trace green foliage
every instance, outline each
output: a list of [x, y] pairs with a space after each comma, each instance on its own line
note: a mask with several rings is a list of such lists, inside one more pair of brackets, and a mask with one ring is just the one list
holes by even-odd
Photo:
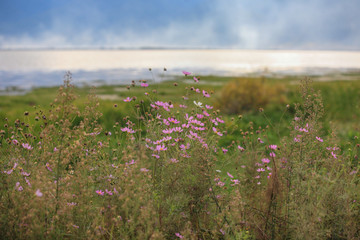
[[284, 86], [280, 85], [276, 85], [276, 86], [268, 84], [265, 79], [245, 78], [241, 78], [230, 82], [225, 85], [223, 89], [219, 98], [219, 107], [224, 113], [231, 114], [239, 114], [247, 111], [259, 109], [261, 107], [266, 107], [267, 104], [276, 102], [277, 103], [284, 103], [286, 100], [284, 94], [285, 90]]

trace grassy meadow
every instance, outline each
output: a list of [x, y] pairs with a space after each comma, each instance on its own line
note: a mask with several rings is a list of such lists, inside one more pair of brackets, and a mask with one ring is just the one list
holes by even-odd
[[0, 209], [0, 233], [3, 239], [360, 239], [360, 175], [359, 171], [360, 135], [360, 73], [353, 73], [324, 77], [282, 76], [242, 77], [194, 76], [184, 71], [185, 76], [169, 81], [148, 80], [131, 82], [127, 85], [76, 88], [72, 84], [70, 72], [66, 74], [63, 87], [36, 88], [23, 95], [0, 96]]

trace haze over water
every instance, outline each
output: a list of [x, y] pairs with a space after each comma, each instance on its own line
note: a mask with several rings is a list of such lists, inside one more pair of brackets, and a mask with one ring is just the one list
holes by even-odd
[[[181, 75], [182, 70], [190, 71], [197, 75], [204, 75], [239, 76], [251, 74], [265, 74], [263, 73], [318, 75], [337, 72], [360, 71], [360, 51], [298, 51], [276, 50], [13, 50], [9, 51], [0, 51], [0, 90], [12, 86], [20, 88], [27, 88], [43, 86], [52, 86], [61, 84], [65, 71], [72, 71], [75, 84], [125, 84], [133, 80], [152, 78], [152, 74], [147, 69], [152, 68], [156, 80], [160, 81], [176, 75]], [[161, 78], [157, 75], [162, 74], [164, 67], [168, 69], [165, 77]]]

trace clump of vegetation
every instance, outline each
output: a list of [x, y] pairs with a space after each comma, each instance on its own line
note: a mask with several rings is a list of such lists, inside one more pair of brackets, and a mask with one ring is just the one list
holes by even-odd
[[248, 78], [240, 78], [232, 81], [226, 84], [222, 90], [221, 94], [218, 100], [218, 106], [224, 113], [231, 114], [239, 114], [247, 111], [256, 110], [261, 107], [266, 107], [267, 104], [272, 103], [284, 103], [286, 100], [284, 93], [285, 91], [285, 87], [279, 84], [275, 86], [267, 83], [266, 79]]
[[[1, 166], [0, 183], [0, 234], [6, 239], [230, 239], [355, 239], [360, 237], [359, 148], [358, 138], [345, 149], [341, 149], [334, 134], [326, 135], [322, 128], [323, 107], [321, 94], [312, 90], [308, 80], [304, 81], [301, 93], [302, 102], [293, 107], [294, 112], [288, 112], [290, 133], [280, 136], [281, 141], [276, 144], [268, 137], [273, 129], [259, 127], [251, 123], [230, 143], [224, 140], [238, 124], [238, 120], [229, 122], [210, 104], [211, 92], [196, 85], [199, 80], [194, 76], [195, 85], [185, 87], [184, 95], [180, 99], [160, 100], [156, 90], [148, 91], [150, 84], [143, 80], [138, 86], [133, 82], [129, 94], [112, 107], [114, 112], [124, 109], [133, 109], [110, 127], [100, 125], [103, 117], [98, 99], [93, 93], [89, 94], [87, 102], [83, 108], [77, 107], [69, 72], [50, 109], [27, 112], [13, 122], [7, 121], [0, 131], [0, 162]], [[143, 89], [144, 95], [133, 96], [131, 89]]]

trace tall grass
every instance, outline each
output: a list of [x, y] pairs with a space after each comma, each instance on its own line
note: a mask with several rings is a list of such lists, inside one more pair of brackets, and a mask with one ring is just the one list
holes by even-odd
[[[302, 101], [295, 106], [289, 106], [285, 111], [293, 108], [292, 120], [286, 123], [290, 130], [284, 135], [277, 131], [281, 141], [277, 144], [271, 141], [274, 128], [260, 128], [251, 123], [245, 129], [237, 130], [237, 121], [226, 122], [220, 112], [209, 104], [213, 94], [196, 83], [186, 87], [185, 95], [179, 99], [160, 100], [157, 91], [147, 91], [147, 83], [132, 86], [120, 107], [130, 110], [110, 126], [103, 127], [101, 106], [95, 94], [90, 93], [84, 107], [78, 107], [71, 83], [71, 74], [67, 72], [64, 83], [49, 109], [26, 113], [13, 122], [7, 121], [0, 133], [1, 150], [0, 199], [0, 235], [5, 239], [255, 239], [360, 239], [359, 144], [357, 138], [344, 149], [340, 149], [337, 138], [334, 134], [326, 135], [323, 128], [324, 109], [321, 94], [313, 90], [309, 80], [304, 80], [300, 94]], [[131, 91], [142, 89], [147, 94], [134, 96]], [[116, 115], [120, 106], [114, 105], [112, 111]], [[239, 133], [230, 137], [234, 129]]]

